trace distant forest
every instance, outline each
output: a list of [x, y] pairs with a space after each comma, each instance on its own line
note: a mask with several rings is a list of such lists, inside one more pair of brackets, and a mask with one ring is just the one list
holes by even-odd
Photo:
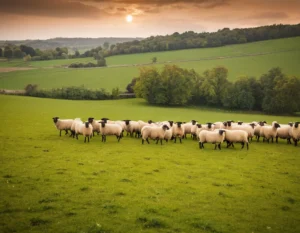
[[[294, 25], [280, 25], [275, 25], [241, 29], [232, 29], [226, 28], [210, 33], [206, 32], [198, 33], [192, 31], [188, 31], [181, 34], [176, 32], [171, 35], [161, 36], [152, 36], [145, 39], [137, 38], [99, 38], [95, 39], [89, 38], [59, 38], [46, 40], [28, 41], [24, 41], [27, 42], [21, 45], [22, 41], [0, 41], [0, 57], [13, 58], [23, 58], [28, 61], [75, 58], [82, 57], [94, 57], [97, 61], [101, 60], [105, 61], [105, 57], [122, 54], [128, 54], [152, 52], [178, 50], [184, 49], [217, 47], [234, 44], [241, 44], [249, 42], [261, 41], [265, 40], [283, 38], [300, 36], [300, 24]], [[79, 51], [79, 47], [84, 49], [85, 45], [93, 49], [83, 51]]]

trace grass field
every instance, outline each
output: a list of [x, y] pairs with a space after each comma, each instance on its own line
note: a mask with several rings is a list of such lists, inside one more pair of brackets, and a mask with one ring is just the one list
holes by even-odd
[[[132, 78], [138, 76], [139, 72], [139, 65], [151, 62], [151, 58], [155, 56], [158, 58], [158, 62], [167, 62], [167, 64], [175, 64], [181, 67], [189, 69], [194, 69], [201, 74], [206, 70], [218, 66], [224, 66], [228, 68], [229, 72], [228, 80], [235, 81], [240, 75], [245, 75], [258, 77], [272, 68], [278, 66], [282, 68], [284, 73], [291, 75], [300, 75], [300, 69], [299, 65], [300, 55], [300, 37], [265, 41], [259, 42], [205, 49], [195, 49], [165, 52], [138, 54], [107, 57], [107, 63], [109, 67], [105, 68], [79, 69], [80, 70], [68, 69], [64, 69], [59, 67], [76, 62], [95, 62], [90, 58], [62, 60], [42, 61], [26, 63], [19, 60], [15, 60], [8, 62], [0, 61], [0, 69], [6, 67], [32, 67], [37, 69], [26, 71], [18, 71], [3, 73], [0, 72], [0, 88], [9, 89], [22, 89], [28, 84], [38, 84], [39, 88], [46, 88], [46, 89], [72, 85], [77, 86], [83, 85], [91, 89], [104, 88], [110, 91], [113, 88], [118, 87], [122, 90], [125, 90], [126, 86]], [[165, 64], [155, 64], [156, 67], [161, 68]], [[250, 54], [254, 56], [247, 56]], [[265, 53], [264, 55], [258, 55]]]
[[232, 149], [213, 150], [213, 145], [206, 144], [204, 150], [199, 150], [197, 142], [187, 139], [182, 144], [166, 143], [162, 146], [153, 144], [143, 146], [140, 139], [125, 137], [118, 144], [115, 137], [108, 137], [107, 142], [102, 144], [99, 136], [93, 138], [89, 144], [84, 144], [81, 136], [78, 141], [67, 136], [59, 137], [52, 121], [53, 116], [64, 118], [108, 117], [112, 119], [159, 120], [180, 120], [187, 121], [195, 119], [201, 122], [233, 119], [247, 121], [256, 120], [277, 121], [281, 123], [299, 120], [295, 117], [270, 116], [228, 112], [216, 109], [190, 108], [170, 108], [149, 106], [142, 100], [136, 99], [112, 101], [71, 101], [0, 95], [1, 122], [0, 137], [0, 159], [1, 163], [0, 176], [0, 232], [164, 232], [230, 233], [253, 232], [294, 233], [300, 231], [300, 159], [300, 147], [288, 145], [282, 140], [277, 144], [251, 142], [249, 151], [239, 149], [239, 145]]

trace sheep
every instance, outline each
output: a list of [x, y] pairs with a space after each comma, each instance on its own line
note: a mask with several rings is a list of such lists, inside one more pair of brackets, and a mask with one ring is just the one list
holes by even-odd
[[168, 141], [173, 139], [173, 128], [171, 127], [169, 127], [169, 129], [165, 131], [165, 135], [164, 138], [166, 141], [167, 143]]
[[247, 151], [249, 149], [248, 134], [246, 131], [242, 130], [225, 130], [225, 141], [227, 141], [227, 149], [231, 144], [233, 148], [234, 147], [233, 143], [236, 142], [240, 142], [242, 144], [242, 148], [240, 149], [243, 149], [246, 142], [247, 147]]
[[226, 120], [225, 122], [216, 122], [213, 124], [215, 129], [222, 129], [226, 128], [227, 124]]
[[184, 137], [185, 139], [187, 134], [191, 134], [191, 132], [192, 126], [196, 125], [197, 121], [195, 120], [191, 120], [191, 122], [185, 123], [181, 126], [184, 128]]
[[276, 137], [277, 133], [277, 128], [280, 128], [280, 126], [275, 120], [273, 123], [272, 121], [272, 126], [262, 126], [260, 130], [260, 136], [264, 137], [263, 141], [267, 140], [268, 144], [269, 143], [269, 139], [271, 138], [273, 143], [273, 139]]
[[118, 142], [119, 142], [122, 137], [122, 134], [123, 130], [121, 126], [122, 125], [116, 124], [111, 124], [107, 123], [104, 121], [100, 121], [97, 123], [100, 123], [100, 132], [102, 136], [102, 142], [106, 142], [106, 136], [109, 135], [116, 135]]
[[251, 139], [251, 142], [254, 135], [254, 128], [255, 124], [254, 123], [239, 125], [230, 126], [231, 123], [228, 123], [227, 129], [236, 130], [242, 130], [246, 132], [247, 132], [248, 136], [248, 140]]
[[94, 118], [90, 117], [89, 116], [88, 121], [89, 121], [93, 128], [93, 135], [94, 137], [94, 132], [97, 132], [98, 135], [100, 132], [100, 127], [99, 120], [94, 120]]
[[295, 122], [293, 125], [292, 130], [291, 128], [291, 133], [290, 133], [292, 138], [294, 142], [294, 145], [297, 146], [297, 142], [299, 141], [300, 137], [300, 128], [299, 126], [300, 122]]
[[174, 143], [176, 143], [177, 136], [179, 139], [181, 144], [182, 142], [182, 138], [183, 138], [185, 133], [184, 128], [183, 126], [182, 128], [182, 122], [176, 122], [175, 125], [174, 123], [172, 128], [173, 128], [172, 132], [173, 130]]
[[75, 136], [75, 129], [77, 124], [83, 124], [83, 123], [80, 118], [75, 118], [75, 119], [72, 124], [71, 127], [71, 135], [69, 136], [73, 136], [74, 139]]
[[61, 131], [64, 130], [65, 130], [66, 133], [64, 134], [66, 135], [68, 134], [68, 130], [71, 130], [71, 126], [74, 120], [72, 119], [59, 119], [59, 117], [54, 117], [52, 118], [56, 128], [59, 130], [60, 130], [60, 137], [61, 135]]
[[216, 149], [218, 145], [218, 147], [221, 151], [221, 143], [224, 141], [225, 135], [226, 134], [224, 129], [219, 129], [215, 131], [211, 131], [203, 130], [199, 133], [199, 147], [200, 149], [204, 148], [204, 143], [206, 143], [206, 142], [215, 144], [215, 149]]
[[163, 140], [165, 136], [166, 130], [169, 130], [169, 127], [166, 125], [164, 125], [160, 127], [156, 127], [146, 126], [143, 128], [142, 137], [142, 144], [144, 144], [145, 139], [149, 145], [149, 141], [148, 138], [154, 139], [158, 140], [156, 142], [157, 145], [159, 140], [160, 140], [162, 146], [162, 140]]
[[125, 129], [130, 135], [132, 138], [134, 131], [136, 134], [137, 137], [139, 133], [139, 123], [137, 121], [127, 120], [122, 120], [124, 121], [126, 126], [125, 125]]
[[277, 144], [278, 142], [278, 138], [285, 139], [287, 139], [287, 144], [291, 144], [291, 137], [290, 132], [292, 129], [293, 123], [289, 122], [291, 123], [286, 124], [282, 124], [280, 125], [281, 127], [277, 129], [276, 142]]
[[254, 131], [254, 135], [256, 136], [257, 140], [258, 143], [260, 136], [260, 130], [262, 126], [266, 125], [267, 122], [265, 121], [262, 121], [258, 122], [259, 123], [255, 126]]
[[91, 140], [89, 140], [92, 135], [93, 131], [93, 128], [91, 124], [87, 121], [88, 122], [77, 124], [76, 124], [75, 128], [76, 138], [78, 141], [78, 135], [80, 134], [84, 136], [85, 137], [84, 142], [85, 144], [86, 142], [86, 138], [88, 138], [88, 142]]
[[139, 135], [141, 135], [142, 128], [145, 126], [153, 126], [152, 123], [154, 122], [152, 120], [148, 120], [148, 123], [147, 123], [143, 121], [139, 120], [138, 122], [139, 126]]

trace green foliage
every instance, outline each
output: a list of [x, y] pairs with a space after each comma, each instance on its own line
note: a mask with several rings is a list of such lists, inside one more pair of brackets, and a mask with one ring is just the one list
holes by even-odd
[[133, 78], [129, 84], [127, 85], [126, 89], [128, 93], [134, 93], [134, 89], [133, 89], [136, 82], [137, 82], [138, 78]]
[[4, 57], [5, 57], [9, 59], [13, 57], [13, 50], [8, 46], [6, 46], [4, 50]]
[[25, 53], [22, 52], [19, 48], [15, 48], [13, 51], [13, 57], [16, 58], [23, 58], [23, 57]]
[[152, 59], [152, 63], [156, 63], [157, 61], [157, 57], [153, 57]]
[[23, 60], [26, 62], [28, 62], [32, 60], [31, 56], [30, 55], [29, 53], [28, 55], [24, 56]]
[[102, 57], [98, 59], [97, 62], [97, 66], [100, 67], [106, 66], [106, 61], [104, 57]]
[[4, 56], [3, 55], [3, 51], [1, 47], [0, 48], [0, 57]]

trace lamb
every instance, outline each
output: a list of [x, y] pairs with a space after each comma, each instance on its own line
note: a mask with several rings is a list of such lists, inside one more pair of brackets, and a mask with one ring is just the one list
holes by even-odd
[[273, 123], [272, 121], [272, 126], [262, 126], [260, 130], [260, 136], [264, 137], [264, 141], [263, 139], [264, 142], [266, 139], [269, 144], [269, 139], [271, 138], [273, 143], [273, 139], [276, 138], [277, 132], [277, 128], [281, 127], [280, 126], [275, 120]]
[[122, 133], [123, 131], [122, 127], [118, 124], [112, 124], [106, 123], [103, 121], [99, 121], [100, 125], [100, 132], [102, 136], [102, 142], [106, 142], [106, 136], [109, 135], [116, 135], [118, 142], [119, 142], [122, 137]]
[[97, 132], [98, 135], [100, 132], [100, 125], [99, 120], [94, 120], [94, 118], [90, 117], [89, 116], [88, 120], [92, 126], [93, 128], [93, 135], [94, 137], [94, 132]]
[[59, 119], [59, 117], [53, 117], [53, 121], [55, 125], [55, 126], [59, 131], [60, 129], [60, 137], [61, 135], [61, 131], [64, 130], [66, 131], [65, 135], [68, 134], [68, 130], [71, 130], [71, 126], [74, 120], [72, 119]]
[[300, 128], [299, 126], [300, 122], [295, 122], [291, 130], [291, 133], [290, 133], [293, 140], [294, 141], [294, 145], [297, 146], [297, 143], [300, 139]]
[[204, 143], [211, 143], [215, 144], [215, 149], [216, 149], [218, 145], [218, 147], [221, 151], [221, 143], [224, 141], [225, 135], [226, 134], [224, 129], [221, 129], [213, 131], [202, 130], [199, 134], [199, 147], [200, 149], [204, 148]]
[[71, 135], [69, 136], [73, 136], [74, 139], [75, 136], [75, 129], [77, 124], [83, 124], [83, 123], [80, 118], [75, 118], [75, 119], [72, 124], [71, 127]]
[[126, 127], [125, 125], [125, 129], [130, 135], [132, 137], [134, 132], [135, 132], [137, 137], [139, 134], [139, 123], [137, 121], [125, 120], [124, 120]]
[[287, 139], [287, 144], [291, 144], [291, 137], [290, 133], [292, 129], [293, 123], [290, 122], [289, 124], [282, 124], [280, 125], [281, 127], [277, 129], [276, 142], [277, 144], [278, 142], [278, 138], [285, 139]]
[[86, 143], [86, 138], [88, 138], [88, 142], [91, 140], [89, 140], [92, 135], [93, 131], [93, 128], [91, 124], [87, 121], [87, 122], [79, 124], [76, 124], [75, 128], [76, 138], [78, 141], [78, 135], [80, 134], [84, 136], [85, 138], [84, 143]]
[[247, 151], [249, 149], [248, 134], [246, 131], [242, 130], [225, 130], [225, 141], [227, 141], [227, 149], [231, 144], [233, 148], [234, 147], [233, 143], [236, 142], [240, 142], [242, 144], [242, 148], [240, 149], [243, 149], [246, 142], [247, 147]]
[[181, 144], [182, 142], [182, 138], [183, 138], [185, 134], [184, 127], [182, 127], [182, 122], [175, 122], [177, 123], [173, 124], [172, 131], [173, 131], [174, 143], [176, 143], [177, 136], [179, 139]]
[[159, 140], [160, 140], [162, 146], [162, 140], [163, 140], [165, 136], [166, 130], [169, 130], [169, 127], [166, 125], [161, 126], [163, 127], [156, 127], [146, 126], [143, 128], [142, 137], [142, 144], [144, 144], [145, 139], [149, 145], [149, 141], [148, 138], [154, 139], [158, 140], [156, 142], [157, 145]]

